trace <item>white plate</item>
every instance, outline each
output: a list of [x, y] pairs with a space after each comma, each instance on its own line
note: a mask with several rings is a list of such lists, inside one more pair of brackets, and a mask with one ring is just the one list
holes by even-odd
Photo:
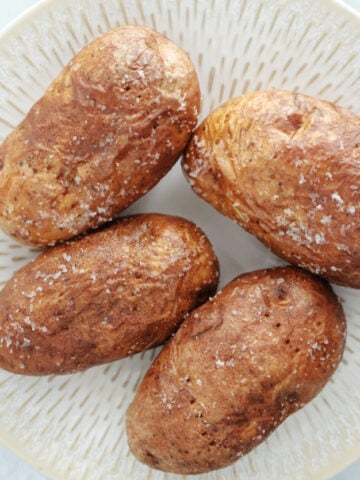
[[[60, 70], [79, 49], [98, 34], [118, 24], [129, 23], [146, 24], [165, 34], [189, 52], [199, 74], [203, 95], [202, 117], [214, 107], [232, 97], [247, 91], [272, 87], [297, 90], [331, 100], [360, 114], [360, 16], [333, 0], [273, 1], [229, 0], [149, 0], [145, 1], [115, 0], [48, 0], [40, 3], [17, 21], [0, 36], [0, 142], [11, 131]], [[42, 378], [22, 377], [0, 372], [0, 439], [19, 455], [52, 478], [67, 480], [177, 479], [181, 477], [154, 471], [140, 464], [128, 453], [124, 425], [124, 414], [138, 384], [157, 351], [153, 351], [74, 375]], [[335, 287], [343, 299], [348, 321], [348, 337], [344, 358], [336, 374], [320, 395], [301, 411], [291, 417], [264, 443], [233, 466], [198, 478], [210, 480], [301, 479], [322, 479], [334, 474], [360, 455], [360, 291]], [[221, 262], [223, 285], [241, 272], [282, 263], [253, 238], [229, 220], [221, 216], [191, 192], [177, 165], [153, 191], [131, 207], [128, 212], [157, 211], [181, 215], [195, 221], [206, 231], [213, 243]], [[36, 255], [36, 251], [19, 245], [1, 233], [0, 238], [0, 280], [3, 284], [17, 268]]]

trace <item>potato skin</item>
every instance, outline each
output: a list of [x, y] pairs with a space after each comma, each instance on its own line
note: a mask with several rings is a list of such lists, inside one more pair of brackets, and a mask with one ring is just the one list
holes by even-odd
[[279, 267], [242, 275], [229, 284], [212, 300], [192, 312], [159, 355], [147, 373], [127, 414], [127, 432], [130, 449], [139, 460], [157, 469], [184, 474], [196, 474], [227, 466], [259, 444], [289, 415], [299, 409], [317, 395], [333, 373], [341, 358], [344, 346], [345, 322], [342, 307], [326, 281], [295, 267]]
[[200, 91], [196, 73], [190, 60], [183, 50], [160, 34], [142, 26], [121, 26], [102, 35], [79, 52], [52, 83], [42, 98], [35, 104], [21, 124], [11, 133], [0, 147], [0, 226], [9, 234], [22, 243], [39, 246], [50, 245], [98, 226], [111, 219], [154, 186], [171, 168], [183, 150], [197, 121], [200, 102]]
[[341, 285], [360, 288], [360, 118], [332, 103], [297, 93], [272, 90], [251, 93], [232, 100], [212, 112], [196, 130], [183, 163], [184, 172], [196, 193], [222, 213], [234, 220], [260, 240], [276, 254], [288, 261], [303, 267]]
[[210, 243], [202, 231], [192, 223], [181, 218], [155, 214], [146, 214], [125, 218], [111, 226], [82, 238], [49, 249], [16, 273], [0, 293], [0, 367], [16, 373], [38, 375], [79, 371], [98, 364], [112, 361], [161, 344], [174, 332], [187, 312], [207, 300], [216, 290], [218, 279], [218, 263]]

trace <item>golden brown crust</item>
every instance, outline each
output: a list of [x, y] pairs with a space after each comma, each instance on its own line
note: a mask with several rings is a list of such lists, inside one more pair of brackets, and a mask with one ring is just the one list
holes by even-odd
[[311, 400], [323, 387], [333, 373], [339, 362], [344, 348], [345, 322], [342, 308], [327, 282], [295, 267], [280, 267], [242, 275], [229, 284], [212, 300], [192, 312], [149, 369], [127, 414], [127, 431], [130, 448], [138, 459], [154, 468], [184, 474], [196, 474], [227, 466], [259, 444], [289, 415]]
[[153, 214], [146, 214], [124, 219], [107, 228], [71, 242], [48, 249], [33, 261], [17, 272], [0, 293], [0, 366], [16, 373], [37, 375], [78, 371], [94, 365], [115, 360], [161, 344], [174, 332], [187, 312], [207, 300], [216, 290], [218, 279], [218, 263], [210, 243], [202, 231], [189, 221], [176, 217]]
[[299, 265], [342, 285], [360, 288], [360, 119], [353, 114], [331, 103], [296, 93], [272, 90], [247, 94], [230, 101], [210, 114], [195, 132], [183, 164], [184, 171], [196, 193], [214, 206], [217, 210], [231, 218], [257, 237], [275, 253], [290, 262]]
[[147, 28], [138, 26], [122, 26], [102, 35], [80, 51], [50, 86], [43, 97], [34, 105], [23, 122], [11, 133], [0, 148], [0, 226], [21, 242], [34, 245], [46, 245], [75, 236], [112, 218], [154, 186], [171, 168], [183, 150], [197, 121], [200, 99], [199, 83], [191, 61], [181, 49], [163, 36]]

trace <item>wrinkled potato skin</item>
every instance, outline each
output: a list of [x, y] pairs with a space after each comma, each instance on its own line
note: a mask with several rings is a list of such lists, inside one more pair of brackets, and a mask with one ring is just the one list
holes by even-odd
[[35, 104], [21, 124], [11, 133], [0, 147], [0, 226], [9, 234], [22, 243], [39, 246], [50, 245], [98, 226], [111, 219], [154, 186], [172, 167], [187, 144], [190, 135], [197, 122], [200, 99], [200, 92], [196, 73], [190, 60], [183, 50], [160, 34], [142, 26], [122, 26], [103, 34], [79, 52], [54, 81], [40, 100]]
[[227, 466], [262, 442], [287, 416], [299, 409], [317, 395], [333, 373], [341, 358], [344, 346], [345, 322], [342, 308], [327, 282], [295, 267], [280, 267], [242, 275], [229, 284], [212, 300], [192, 312], [149, 369], [127, 414], [127, 432], [130, 449], [139, 460], [157, 469], [184, 474], [196, 474]]
[[196, 193], [222, 213], [234, 220], [260, 240], [275, 253], [286, 260], [323, 276], [332, 282], [360, 289], [360, 118], [331, 103], [297, 93], [276, 90], [250, 93], [230, 101], [211, 113], [197, 129], [189, 146], [183, 165], [184, 172]]
[[149, 214], [126, 218], [105, 229], [76, 240], [49, 249], [16, 273], [0, 293], [0, 367], [15, 373], [38, 375], [75, 372], [99, 364], [116, 360], [163, 343], [176, 329], [187, 312], [207, 300], [216, 290], [218, 279], [218, 262], [210, 244], [203, 232], [192, 223], [181, 218], [154, 214]]

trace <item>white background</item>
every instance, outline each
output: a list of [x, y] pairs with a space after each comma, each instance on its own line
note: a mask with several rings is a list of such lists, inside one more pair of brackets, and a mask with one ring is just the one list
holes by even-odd
[[[43, 475], [33, 470], [32, 468], [25, 464], [6, 448], [0, 445], [0, 480], [50, 480]], [[0, 0], [0, 30], [13, 20], [27, 8], [37, 3], [37, 0]], [[335, 476], [332, 480], [355, 480], [360, 479], [360, 460], [342, 472]], [[360, 11], [360, 0], [345, 0], [349, 5]]]

